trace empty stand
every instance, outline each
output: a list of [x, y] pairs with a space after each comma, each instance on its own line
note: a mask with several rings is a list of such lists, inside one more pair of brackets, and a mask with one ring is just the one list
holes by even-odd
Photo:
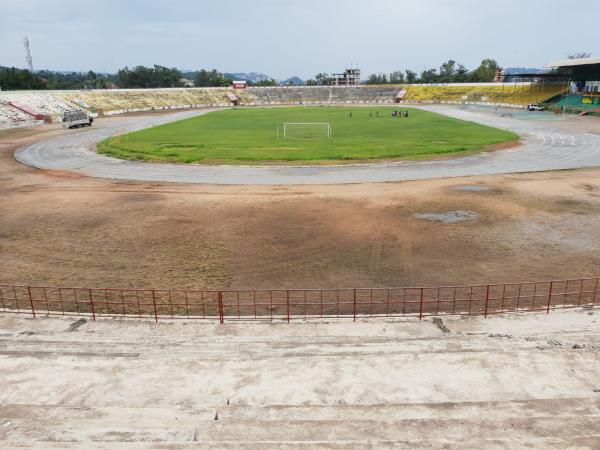
[[[229, 106], [231, 102], [228, 96], [232, 91], [227, 88], [190, 88], [182, 89], [177, 88], [173, 89], [143, 89], [72, 91], [63, 91], [56, 94], [64, 100], [81, 106], [86, 105], [101, 114], [111, 115], [129, 112], [210, 107], [219, 106]], [[241, 104], [254, 104], [254, 97], [246, 92], [236, 91], [236, 96]]]
[[64, 112], [76, 109], [81, 109], [81, 107], [57, 96], [55, 91], [20, 91], [18, 92], [4, 92], [0, 93], [0, 101], [9, 102], [15, 102], [26, 107], [34, 112], [47, 117], [49, 121], [56, 122], [61, 122]]
[[526, 105], [530, 103], [539, 103], [564, 91], [564, 84], [550, 83], [543, 84], [521, 83], [493, 83], [477, 84], [465, 83], [463, 84], [431, 85], [408, 85], [403, 87], [407, 91], [403, 101], [412, 102], [424, 102], [445, 103], [449, 102], [460, 103], [479, 103], [505, 105]]
[[[309, 86], [252, 87], [234, 92], [241, 106], [280, 105], [345, 104], [393, 104], [399, 92], [404, 91], [403, 103], [463, 103], [523, 106], [529, 103], [538, 103], [563, 93], [563, 84], [507, 83], [465, 83], [461, 84], [427, 85], [369, 85], [345, 87]], [[0, 92], [0, 102], [4, 103], [0, 126], [5, 127], [9, 124], [26, 122], [26, 118], [11, 110], [6, 111], [6, 105], [10, 102], [16, 102], [54, 122], [61, 122], [64, 112], [79, 109], [103, 115], [112, 115], [133, 112], [226, 106], [231, 106], [231, 88], [170, 88], [166, 89], [132, 89], [51, 91]]]

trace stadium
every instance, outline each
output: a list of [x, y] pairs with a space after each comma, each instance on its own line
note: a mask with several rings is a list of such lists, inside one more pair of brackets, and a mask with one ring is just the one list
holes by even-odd
[[600, 292], [600, 58], [587, 57], [548, 61], [543, 72], [498, 72], [493, 82], [365, 84], [355, 66], [333, 77], [327, 85], [253, 86], [239, 80], [220, 87], [0, 90], [0, 172], [3, 212], [0, 222], [0, 309], [2, 386], [0, 448], [598, 448], [600, 432], [600, 337], [598, 333]]

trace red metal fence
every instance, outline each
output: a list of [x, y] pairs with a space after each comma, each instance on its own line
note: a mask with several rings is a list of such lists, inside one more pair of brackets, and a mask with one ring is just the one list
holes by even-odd
[[259, 290], [188, 290], [88, 288], [0, 285], [0, 311], [33, 315], [88, 316], [94, 320], [98, 317], [177, 319], [233, 320], [304, 320], [322, 318], [407, 317], [423, 317], [441, 315], [488, 315], [513, 312], [539, 311], [548, 312], [554, 309], [600, 305], [600, 290], [599, 277], [573, 280], [441, 287]]

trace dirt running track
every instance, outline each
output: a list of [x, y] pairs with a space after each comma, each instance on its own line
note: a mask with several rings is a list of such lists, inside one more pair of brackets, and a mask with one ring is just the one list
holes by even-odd
[[600, 358], [600, 310], [584, 310], [473, 319], [449, 318], [437, 326], [430, 321], [385, 321], [288, 324], [239, 323], [226, 325], [108, 321], [82, 323], [64, 319], [27, 319], [0, 315], [0, 447], [7, 448], [163, 449], [190, 448], [266, 449], [415, 448], [477, 448], [596, 449], [600, 447]]
[[73, 170], [89, 176], [127, 180], [162, 182], [256, 185], [294, 185], [381, 182], [551, 170], [600, 166], [600, 135], [574, 129], [561, 128], [562, 122], [552, 115], [540, 114], [545, 120], [539, 122], [500, 116], [502, 112], [492, 112], [485, 110], [465, 110], [448, 106], [432, 106], [423, 108], [454, 117], [514, 131], [523, 137], [523, 146], [510, 150], [484, 153], [473, 156], [435, 161], [409, 162], [397, 162], [335, 166], [294, 167], [288, 166], [252, 167], [187, 165], [177, 164], [152, 164], [144, 162], [120, 160], [95, 153], [95, 143], [107, 137], [186, 117], [203, 114], [211, 110], [176, 113], [170, 116], [146, 116], [115, 119], [111, 121], [99, 121], [93, 129], [69, 133], [60, 137], [35, 143], [17, 151], [16, 158], [25, 164], [40, 168], [58, 170]]

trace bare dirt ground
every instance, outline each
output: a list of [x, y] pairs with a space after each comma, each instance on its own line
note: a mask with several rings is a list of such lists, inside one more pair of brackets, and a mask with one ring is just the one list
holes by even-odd
[[[12, 158], [15, 148], [48, 136], [67, 132], [54, 126], [0, 132], [0, 283], [20, 283], [87, 286], [226, 288], [317, 288], [362, 286], [459, 284], [597, 276], [600, 270], [600, 169], [389, 183], [334, 186], [258, 187], [191, 185], [114, 181], [81, 177], [75, 173], [37, 170], [21, 165]], [[475, 213], [479, 219], [450, 223], [419, 219], [414, 215], [453, 211]], [[466, 185], [484, 186], [490, 190], [472, 191], [456, 189]], [[580, 127], [594, 132], [598, 122], [582, 121]]]
[[57, 318], [25, 319], [8, 314], [0, 315], [0, 448], [124, 448], [333, 449], [350, 448], [597, 449], [600, 445], [600, 360], [599, 313], [598, 309], [534, 314], [530, 313], [490, 318], [444, 318], [443, 322], [404, 320], [341, 321], [289, 324], [234, 323], [214, 324], [106, 320], [85, 322]]

